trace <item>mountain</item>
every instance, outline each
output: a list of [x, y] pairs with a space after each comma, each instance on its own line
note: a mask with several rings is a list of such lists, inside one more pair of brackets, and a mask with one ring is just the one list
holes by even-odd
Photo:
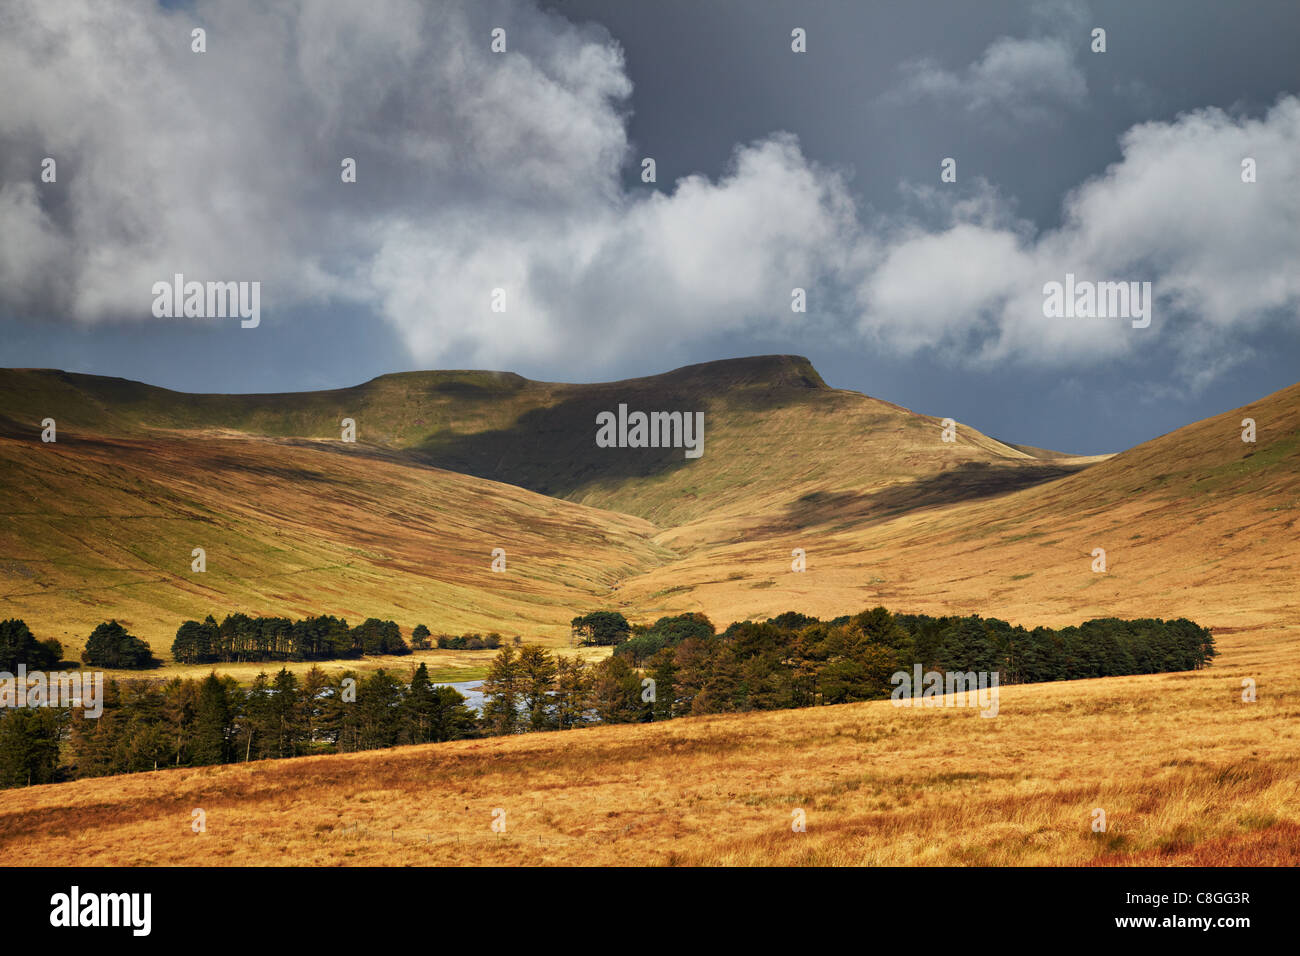
[[[941, 421], [858, 393], [829, 388], [806, 358], [796, 356], [762, 356], [693, 365], [660, 375], [609, 383], [574, 385], [531, 381], [510, 373], [471, 371], [415, 372], [382, 376], [357, 387], [319, 392], [258, 395], [190, 395], [116, 379], [45, 370], [0, 372], [0, 396], [9, 419], [0, 423], [16, 436], [28, 433], [44, 416], [56, 417], [62, 431], [118, 436], [201, 437], [230, 432], [263, 438], [338, 440], [342, 419], [354, 419], [358, 444], [402, 453], [404, 459], [646, 518], [665, 528], [708, 516], [752, 514], [755, 508], [817, 495], [885, 488], [944, 474], [934, 485], [913, 488], [902, 507], [993, 493], [1067, 474], [1088, 460], [1062, 458], [1045, 465], [1034, 456], [961, 425], [953, 443], [940, 442]], [[599, 448], [595, 440], [597, 414], [616, 411], [621, 403], [631, 410], [704, 412], [705, 448], [702, 458], [687, 459], [680, 448]]]
[[[24, 617], [42, 637], [57, 637], [76, 652], [96, 622], [116, 617], [165, 652], [180, 621], [210, 613], [337, 614], [354, 620], [375, 616], [452, 632], [498, 630], [560, 639], [574, 610], [600, 604], [614, 581], [659, 563], [667, 554], [649, 540], [654, 528], [640, 520], [401, 460], [362, 446], [202, 434], [129, 437], [95, 435], [60, 428], [56, 444], [1, 434], [0, 617]], [[495, 547], [506, 550], [506, 574], [490, 570]], [[191, 571], [194, 548], [206, 551], [206, 572]]]
[[[695, 365], [647, 378], [596, 384], [537, 383], [506, 372], [401, 372], [346, 389], [274, 395], [190, 395], [117, 379], [47, 370], [0, 370], [0, 511], [0, 615], [26, 617], [40, 635], [77, 643], [99, 619], [118, 616], [163, 651], [181, 619], [213, 612], [373, 615], [443, 631], [490, 630], [561, 642], [574, 613], [617, 606], [634, 619], [702, 609], [720, 623], [796, 609], [829, 616], [878, 602], [901, 610], [978, 612], [1026, 623], [1060, 623], [1107, 614], [1190, 616], [1236, 627], [1274, 621], [1294, 608], [1300, 385], [1108, 458], [1081, 458], [1000, 442], [963, 423], [946, 443], [941, 419], [826, 384], [806, 358], [763, 356]], [[704, 413], [704, 454], [692, 460], [679, 448], [602, 448], [596, 444], [597, 414], [629, 409]], [[1248, 415], [1258, 420], [1258, 442], [1241, 443], [1239, 422]], [[508, 554], [506, 575], [490, 572], [490, 554], [498, 546]], [[207, 549], [207, 573], [189, 571], [194, 547]], [[41, 420], [57, 420], [58, 442], [40, 442]], [[356, 421], [356, 444], [339, 441], [344, 417]], [[1107, 572], [1091, 571], [1094, 547], [1107, 550]], [[806, 554], [807, 571], [791, 571], [796, 548]]]
[[[873, 518], [869, 504], [876, 495], [841, 495], [817, 521], [738, 541], [640, 577], [624, 596], [634, 605], [671, 586], [676, 603], [711, 608], [724, 601], [733, 617], [768, 616], [790, 607], [826, 614], [849, 605], [877, 603], [929, 613], [978, 613], [1023, 623], [1064, 624], [1095, 616], [1188, 616], [1218, 629], [1270, 627], [1296, 617], [1300, 555], [1294, 544], [1300, 527], [1300, 388], [1297, 384], [1232, 411], [1189, 425], [1056, 480], [983, 498], [967, 497], [936, 506]], [[807, 550], [807, 573], [789, 574], [789, 551], [799, 546]], [[1258, 431], [1255, 443], [1242, 442], [1242, 420], [1254, 418]], [[1105, 550], [1106, 572], [1092, 571], [1097, 548]], [[720, 580], [743, 573], [745, 583]]]

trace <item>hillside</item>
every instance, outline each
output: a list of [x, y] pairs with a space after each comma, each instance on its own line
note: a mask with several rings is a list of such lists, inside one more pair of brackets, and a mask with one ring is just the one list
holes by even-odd
[[[923, 489], [922, 504], [977, 496], [1056, 477], [1082, 465], [1061, 460], [1048, 464], [962, 425], [953, 444], [939, 441], [940, 421], [858, 393], [829, 389], [807, 359], [795, 356], [763, 356], [705, 363], [646, 378], [585, 385], [536, 382], [503, 372], [416, 372], [386, 375], [350, 389], [266, 395], [187, 395], [117, 379], [44, 370], [0, 371], [0, 401], [14, 433], [28, 432], [45, 416], [55, 417], [62, 430], [112, 436], [197, 437], [232, 432], [264, 438], [338, 440], [343, 417], [356, 421], [358, 443], [400, 452], [405, 459], [645, 518], [665, 528], [698, 518], [747, 514], [777, 498], [791, 502], [810, 492], [866, 491], [945, 474], [936, 487]], [[689, 461], [680, 449], [598, 448], [595, 441], [597, 412], [615, 410], [621, 402], [632, 410], [701, 411], [705, 414], [705, 454]], [[974, 462], [989, 466], [977, 475], [967, 470]]]
[[[386, 376], [352, 389], [278, 396], [190, 396], [118, 380], [45, 371], [0, 371], [0, 466], [5, 476], [0, 499], [0, 614], [27, 618], [40, 634], [76, 643], [100, 618], [119, 616], [162, 651], [183, 617], [229, 612], [369, 614], [443, 631], [492, 630], [563, 644], [572, 615], [598, 607], [618, 607], [634, 620], [699, 609], [720, 623], [797, 609], [829, 617], [876, 603], [909, 611], [979, 613], [1028, 624], [1067, 624], [1092, 616], [1188, 616], [1217, 628], [1263, 627], [1289, 619], [1297, 609], [1295, 536], [1300, 487], [1300, 385], [1105, 459], [1057, 458], [1040, 449], [1019, 450], [961, 425], [956, 443], [941, 442], [939, 421], [857, 393], [828, 388], [804, 358], [769, 356], [692, 366], [650, 378], [590, 385], [558, 385], [492, 372], [425, 372]], [[705, 455], [688, 461], [680, 450], [597, 448], [594, 416], [621, 403], [643, 409], [705, 411]], [[40, 443], [39, 421], [48, 414], [59, 420], [58, 444]], [[1241, 443], [1239, 422], [1249, 414], [1260, 424], [1257, 444]], [[358, 443], [339, 442], [337, 421], [356, 418]], [[190, 551], [207, 548], [208, 573], [190, 573]], [[508, 574], [488, 571], [495, 546], [507, 551]], [[1107, 572], [1091, 571], [1094, 548], [1106, 549]], [[807, 572], [790, 570], [795, 548], [806, 552]]]
[[[308, 396], [182, 396], [122, 381], [46, 372], [0, 372], [8, 417], [0, 422], [0, 615], [27, 617], [38, 634], [77, 642], [101, 618], [118, 617], [164, 652], [181, 617], [235, 611], [383, 616], [447, 631], [492, 630], [562, 646], [574, 612], [617, 606], [635, 621], [700, 609], [720, 623], [796, 609], [826, 617], [882, 603], [894, 610], [992, 615], [1027, 625], [1076, 623], [1088, 617], [1187, 616], [1214, 629], [1222, 656], [1203, 671], [1004, 688], [996, 720], [966, 709], [898, 710], [884, 702], [719, 716], [97, 779], [6, 792], [0, 811], [0, 847], [99, 864], [420, 863], [1280, 864], [1300, 863], [1298, 596], [1300, 496], [1300, 385], [1104, 459], [1077, 459], [997, 442], [963, 425], [956, 445], [939, 442], [939, 422], [869, 397], [828, 388], [802, 359], [770, 358], [698, 366], [631, 382], [564, 387], [493, 373], [413, 373]], [[706, 411], [706, 456], [690, 462], [644, 457], [599, 470], [593, 416], [614, 403]], [[480, 670], [490, 652], [427, 651], [416, 655], [442, 675]], [[358, 443], [338, 442], [335, 421], [357, 417]], [[58, 416], [59, 442], [43, 445], [36, 422]], [[207, 548], [208, 572], [189, 572], [192, 547]], [[507, 549], [508, 574], [488, 570], [493, 547]], [[1258, 421], [1258, 442], [1240, 441], [1241, 418]], [[193, 808], [207, 812], [207, 833], [188, 830]], [[1108, 833], [1090, 831], [1094, 808], [1107, 810]], [[793, 810], [807, 812], [808, 833], [790, 832]], [[495, 808], [507, 810], [507, 833], [489, 830]], [[1243, 679], [1257, 681], [1259, 701], [1241, 702]], [[791, 550], [806, 551], [807, 571], [791, 571]], [[221, 667], [247, 681], [260, 666]], [[1106, 572], [1091, 570], [1097, 547], [1106, 549]]]
[[[117, 617], [163, 652], [180, 620], [213, 612], [373, 615], [448, 631], [499, 630], [549, 641], [564, 641], [569, 617], [610, 602], [619, 584], [723, 540], [820, 522], [823, 497], [878, 491], [891, 509], [927, 506], [1050, 479], [1079, 466], [1041, 463], [963, 426], [956, 444], [940, 443], [938, 422], [864, 395], [829, 389], [804, 358], [773, 356], [696, 365], [650, 378], [592, 385], [556, 385], [493, 372], [420, 372], [385, 376], [351, 389], [285, 395], [187, 395], [119, 379], [43, 370], [0, 371], [0, 469], [6, 475], [0, 499], [0, 614], [22, 617], [73, 646], [102, 618]], [[706, 412], [705, 456], [688, 461], [681, 450], [597, 448], [595, 414], [622, 402], [634, 408]], [[488, 572], [491, 550], [505, 548], [509, 571], [504, 577]], [[58, 442], [41, 443], [39, 422], [49, 416], [58, 422]], [[339, 422], [347, 416], [357, 422], [357, 443], [339, 441]], [[207, 549], [207, 573], [190, 572], [191, 550]], [[678, 534], [673, 523], [694, 518], [697, 524]]]
[[[1260, 627], [1294, 619], [1300, 603], [1295, 587], [1300, 565], [1295, 543], [1300, 526], [1300, 386], [1292, 386], [1244, 407], [1183, 428], [1129, 450], [1072, 476], [981, 500], [966, 500], [877, 520], [871, 496], [845, 496], [828, 503], [820, 522], [732, 543], [641, 578], [623, 595], [633, 606], [670, 587], [677, 606], [709, 608], [726, 601], [733, 617], [766, 616], [794, 607], [820, 614], [841, 613], [850, 594], [849, 607], [874, 603], [932, 613], [979, 613], [1025, 623], [1066, 624], [1094, 616], [1188, 616], [1216, 628]], [[788, 554], [795, 546], [807, 549], [807, 573], [790, 574]], [[1241, 442], [1241, 420], [1254, 417], [1259, 429], [1256, 444]], [[1093, 573], [1093, 550], [1106, 550], [1107, 572]], [[719, 580], [739, 572], [745, 581]]]
[[[59, 638], [76, 651], [95, 623], [114, 616], [163, 653], [182, 619], [213, 613], [336, 614], [355, 620], [376, 616], [456, 631], [505, 631], [561, 640], [575, 609], [600, 603], [616, 579], [662, 561], [666, 553], [648, 540], [653, 529], [640, 519], [603, 512], [507, 486], [399, 461], [358, 445], [292, 444], [245, 438], [103, 438], [61, 431], [56, 444], [0, 435], [4, 519], [0, 527], [0, 616], [26, 618], [42, 636]], [[492, 550], [506, 549], [507, 572], [491, 572]], [[205, 548], [207, 572], [193, 573], [191, 551]]]

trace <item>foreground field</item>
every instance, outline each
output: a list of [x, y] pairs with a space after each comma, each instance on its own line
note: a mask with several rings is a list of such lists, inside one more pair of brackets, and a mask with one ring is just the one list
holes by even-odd
[[[9, 865], [507, 864], [723, 865], [1129, 864], [1298, 865], [1300, 853], [1300, 631], [1272, 629], [1220, 636], [1220, 661], [1205, 671], [1004, 688], [995, 719], [966, 708], [900, 710], [887, 702], [678, 720], [656, 725], [621, 726], [82, 781], [0, 793], [0, 862]], [[1258, 701], [1242, 702], [1242, 679], [1256, 680]], [[790, 829], [795, 809], [806, 812], [807, 832]], [[191, 831], [195, 809], [205, 812], [206, 833]], [[1106, 811], [1107, 832], [1091, 829], [1097, 808]], [[490, 829], [496, 809], [505, 810], [505, 833]]]

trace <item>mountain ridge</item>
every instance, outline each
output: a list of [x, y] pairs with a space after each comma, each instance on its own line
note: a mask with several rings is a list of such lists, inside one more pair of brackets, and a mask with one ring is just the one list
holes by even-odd
[[[188, 396], [120, 378], [0, 370], [0, 616], [28, 617], [40, 632], [76, 642], [98, 621], [116, 615], [164, 650], [181, 618], [209, 613], [330, 613], [386, 617], [452, 631], [527, 629], [537, 639], [562, 642], [575, 612], [615, 606], [634, 619], [696, 609], [722, 620], [769, 616], [792, 608], [831, 616], [874, 603], [931, 614], [957, 610], [1050, 624], [1123, 611], [1201, 617], [1194, 598], [1211, 600], [1210, 623], [1228, 622], [1231, 607], [1247, 627], [1285, 612], [1296, 562], [1285, 547], [1294, 537], [1300, 384], [1105, 459], [1039, 458], [959, 424], [954, 442], [943, 442], [941, 421], [856, 392], [830, 388], [802, 356], [761, 356], [681, 367], [661, 376], [586, 385], [538, 383], [507, 373], [394, 373], [345, 390], [265, 396]], [[705, 455], [689, 462], [678, 449], [601, 449], [594, 442], [596, 412], [621, 400], [640, 408], [705, 412]], [[1191, 559], [1202, 569], [1171, 593], [1154, 590]], [[1245, 413], [1259, 419], [1259, 444], [1242, 444], [1235, 423]], [[1104, 545], [1113, 561], [1108, 576], [1089, 573], [1089, 550]], [[509, 575], [491, 574], [488, 556], [498, 546], [509, 554]], [[357, 421], [357, 443], [340, 442], [339, 421], [346, 413]], [[208, 548], [208, 573], [190, 574], [190, 551]], [[40, 421], [57, 417], [58, 442], [42, 444]], [[790, 573], [795, 548], [807, 552], [807, 572]]]

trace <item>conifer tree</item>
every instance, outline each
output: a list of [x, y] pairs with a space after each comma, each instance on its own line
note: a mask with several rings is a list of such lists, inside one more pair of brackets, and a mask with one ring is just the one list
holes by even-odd
[[529, 730], [535, 731], [545, 729], [552, 724], [553, 703], [551, 693], [557, 672], [556, 662], [552, 654], [540, 645], [525, 645], [520, 652], [518, 660], [521, 692]]
[[482, 686], [484, 696], [483, 719], [495, 734], [508, 734], [516, 732], [519, 724], [519, 706], [522, 694], [522, 679], [518, 656], [512, 646], [504, 646], [493, 660]]
[[195, 718], [195, 729], [192, 749], [194, 765], [209, 765], [230, 762], [233, 754], [234, 714], [227, 686], [214, 672], [201, 682]]
[[625, 723], [639, 721], [643, 715], [641, 696], [641, 679], [624, 657], [611, 656], [595, 666], [592, 688], [592, 703], [601, 721], [607, 723]]
[[591, 674], [585, 662], [578, 657], [562, 657], [556, 660], [555, 693], [554, 699], [556, 724], [559, 729], [571, 729], [585, 723], [591, 690]]
[[61, 708], [6, 708], [0, 709], [0, 787], [17, 787], [54, 782], [57, 778], [60, 744], [68, 718], [67, 711]]
[[429, 678], [427, 666], [422, 661], [412, 674], [404, 705], [404, 715], [403, 738], [410, 743], [424, 743], [430, 740], [437, 702], [433, 686]]

